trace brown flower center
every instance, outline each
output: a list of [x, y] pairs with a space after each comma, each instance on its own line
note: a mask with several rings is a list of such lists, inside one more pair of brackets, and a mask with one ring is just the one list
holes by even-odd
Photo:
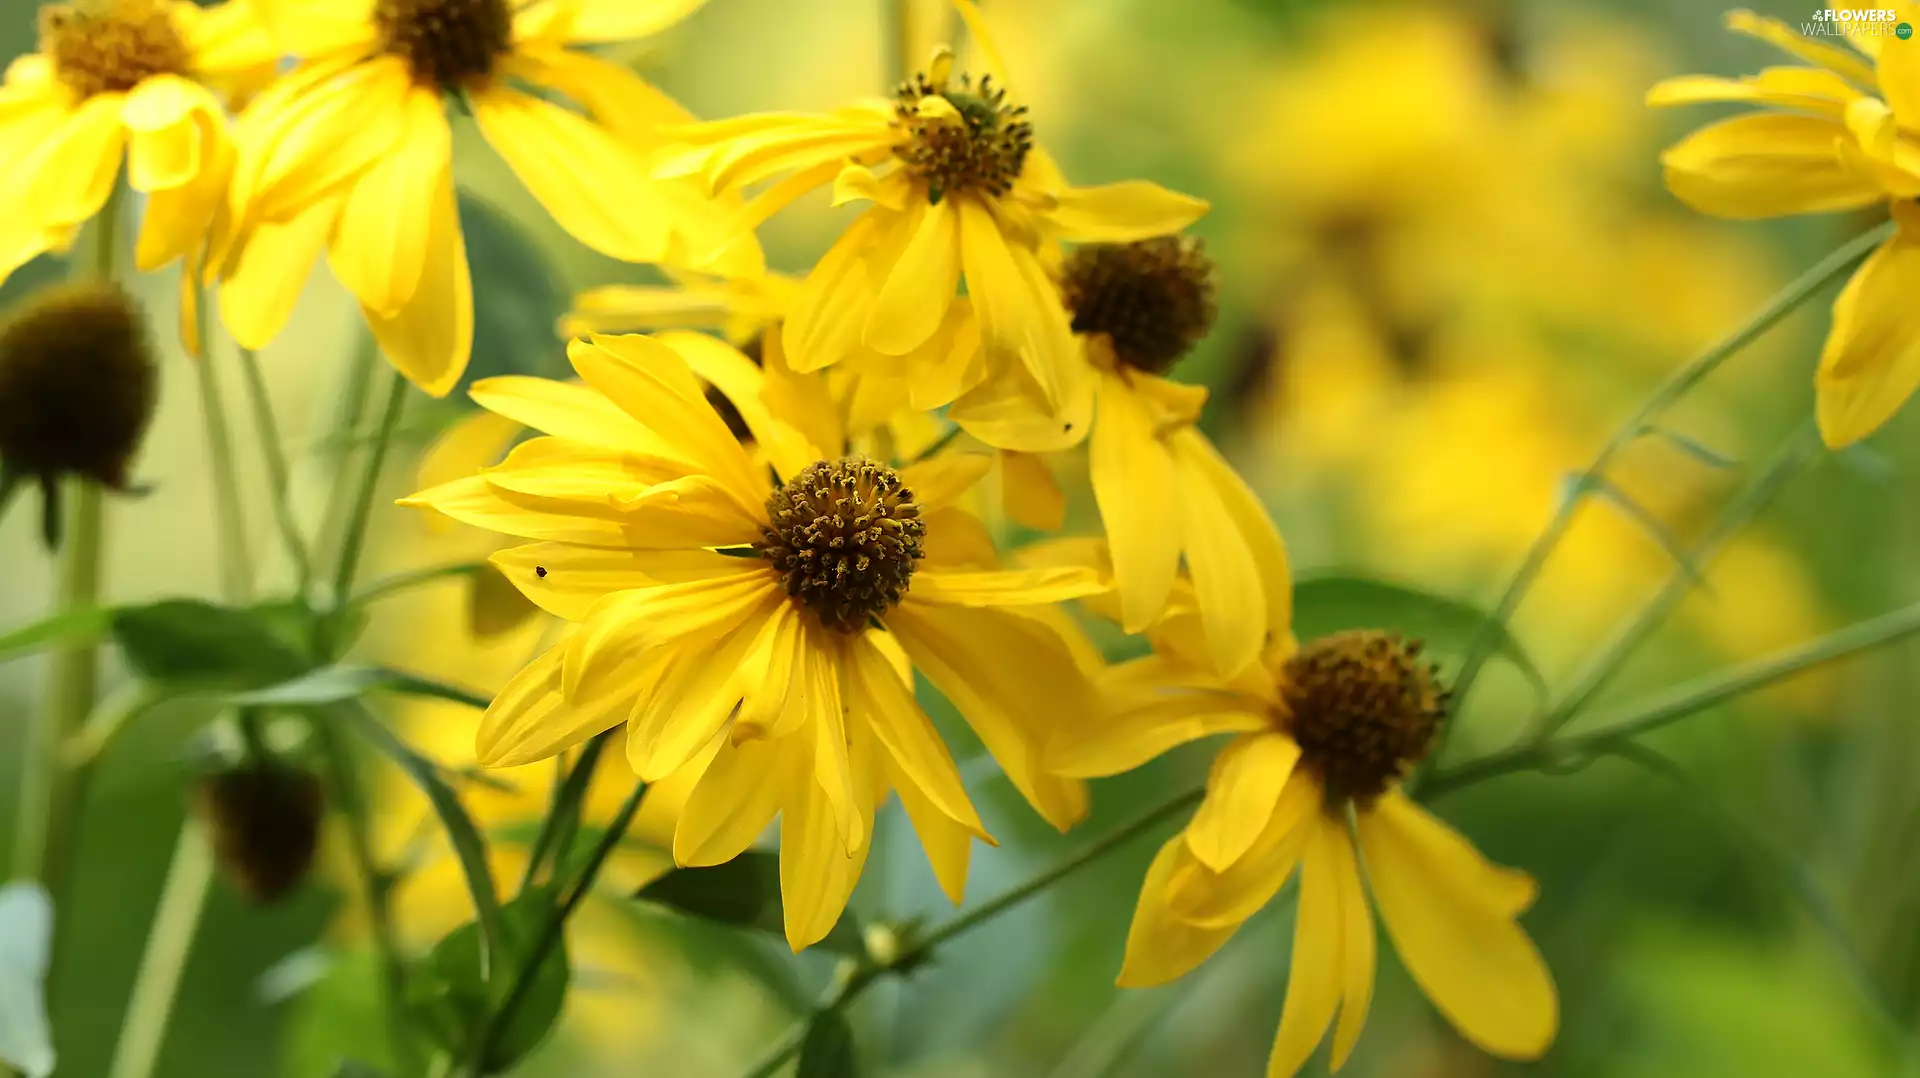
[[864, 457], [811, 464], [767, 498], [768, 524], [762, 527], [763, 541], [755, 547], [781, 573], [787, 593], [814, 611], [826, 626], [847, 633], [858, 632], [901, 600], [923, 551], [924, 526], [911, 492], [892, 469]]
[[1065, 263], [1062, 290], [1075, 333], [1107, 335], [1118, 359], [1130, 367], [1161, 375], [1208, 333], [1217, 312], [1212, 264], [1199, 240], [1184, 236], [1168, 236], [1122, 245], [1097, 244], [1078, 247]]
[[419, 84], [451, 91], [491, 77], [499, 57], [510, 50], [513, 15], [506, 0], [378, 0], [373, 14], [382, 50], [405, 59]]
[[1301, 764], [1321, 779], [1330, 801], [1369, 805], [1427, 754], [1446, 712], [1448, 694], [1437, 681], [1437, 667], [1419, 661], [1421, 643], [1379, 631], [1350, 631], [1312, 641], [1287, 663], [1284, 674], [1285, 728], [1301, 748]]
[[157, 372], [141, 312], [127, 294], [109, 283], [81, 283], [45, 290], [23, 304], [0, 328], [0, 476], [36, 476], [47, 482], [64, 475], [78, 475], [114, 489], [125, 487], [128, 467], [151, 418], [155, 401]]
[[74, 0], [70, 3], [48, 4], [39, 9], [39, 51], [51, 59], [58, 79], [82, 97], [130, 90], [146, 79], [161, 74], [187, 74], [192, 57], [176, 26], [167, 0]]
[[[972, 191], [994, 196], [1005, 195], [1022, 172], [1034, 137], [1025, 106], [1009, 106], [1005, 89], [994, 87], [991, 76], [982, 76], [976, 88], [969, 74], [950, 79], [951, 53], [937, 52], [930, 73], [919, 73], [897, 87], [894, 127], [907, 137], [894, 151], [911, 177], [928, 185], [929, 201], [937, 204], [947, 193]], [[954, 114], [925, 115], [920, 104], [927, 98], [942, 98]]]

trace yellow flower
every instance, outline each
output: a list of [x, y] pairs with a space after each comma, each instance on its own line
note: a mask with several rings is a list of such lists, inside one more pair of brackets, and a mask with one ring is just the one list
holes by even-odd
[[[719, 220], [691, 186], [652, 180], [643, 150], [653, 125], [687, 121], [687, 113], [632, 73], [569, 47], [650, 34], [698, 6], [681, 0], [545, 0], [515, 5], [500, 0], [261, 0], [261, 14], [284, 47], [302, 62], [248, 106], [236, 128], [242, 151], [231, 195], [234, 228], [217, 266], [225, 321], [241, 345], [263, 348], [285, 324], [310, 266], [324, 248], [332, 271], [358, 300], [383, 351], [401, 372], [430, 394], [443, 395], [457, 382], [469, 358], [473, 329], [471, 280], [454, 195], [448, 97], [457, 99], [528, 190], [566, 231], [597, 252], [636, 263], [680, 259], [691, 246], [714, 251]], [[737, 242], [717, 256], [729, 271], [754, 272], [761, 268], [758, 247]], [[586, 115], [517, 88], [516, 81], [566, 96]]]
[[[798, 371], [819, 369], [866, 352], [905, 357], [924, 347], [949, 321], [963, 277], [984, 347], [1010, 358], [1052, 409], [1067, 415], [1090, 407], [1092, 383], [1076, 354], [1059, 296], [1044, 267], [1045, 246], [1057, 240], [1124, 242], [1178, 231], [1204, 213], [1208, 204], [1141, 180], [1087, 188], [1071, 188], [1035, 140], [1026, 110], [1012, 101], [1003, 78], [956, 75], [951, 51], [938, 50], [927, 71], [902, 84], [893, 102], [864, 102], [824, 114], [756, 114], [673, 130], [690, 147], [662, 159], [664, 174], [700, 174], [714, 191], [729, 192], [786, 174], [748, 202], [739, 222], [750, 229], [808, 191], [832, 183], [835, 203], [872, 202], [822, 258], [805, 281], [784, 332], [786, 350]], [[1002, 68], [984, 22], [968, 0], [954, 0], [993, 68]], [[1075, 429], [1058, 449], [1085, 436]]]
[[[478, 758], [489, 767], [534, 762], [625, 721], [628, 761], [649, 782], [693, 770], [701, 775], [675, 831], [675, 860], [686, 865], [718, 864], [742, 852], [778, 813], [782, 820], [782, 875], [789, 942], [797, 949], [824, 937], [843, 909], [870, 845], [873, 810], [891, 788], [897, 790], [949, 895], [960, 895], [972, 836], [987, 837], [944, 744], [913, 698], [911, 670], [918, 669], [955, 704], [1024, 795], [1056, 826], [1068, 827], [1086, 811], [1084, 789], [1045, 772], [1039, 759], [1044, 730], [1062, 716], [1089, 713], [1091, 692], [1072, 641], [1044, 617], [1024, 611], [1100, 590], [1087, 569], [1000, 570], [983, 527], [952, 504], [985, 470], [987, 457], [951, 454], [896, 469], [844, 453], [845, 436], [818, 380], [763, 369], [713, 337], [685, 333], [575, 340], [568, 354], [584, 386], [523, 377], [485, 379], [471, 391], [482, 407], [552, 435], [520, 444], [500, 466], [407, 499], [464, 522], [535, 542], [496, 554], [493, 563], [535, 603], [573, 624], [567, 638], [531, 663], [497, 697], [478, 731]], [[704, 395], [709, 384], [728, 396], [752, 434], [763, 465], [732, 435]]]
[[[1760, 110], [1708, 125], [1669, 149], [1662, 157], [1668, 188], [1701, 212], [1742, 219], [1847, 211], [1889, 202], [1899, 230], [1868, 259], [1836, 300], [1833, 323], [1816, 376], [1818, 423], [1828, 446], [1843, 447], [1868, 436], [1898, 411], [1920, 383], [1920, 329], [1911, 300], [1920, 285], [1920, 164], [1920, 52], [1899, 41], [1869, 36], [1848, 37], [1859, 52], [1804, 37], [1783, 23], [1737, 10], [1726, 16], [1729, 29], [1768, 41], [1811, 66], [1774, 67], [1741, 79], [1688, 75], [1662, 82], [1648, 93], [1653, 106], [1727, 101], [1762, 106]], [[1899, 22], [1920, 22], [1920, 8], [1904, 0], [1893, 4]]]
[[1414, 645], [1383, 633], [1350, 631], [1296, 649], [1289, 638], [1268, 649], [1264, 664], [1226, 687], [1197, 682], [1179, 661], [1156, 655], [1113, 669], [1105, 686], [1112, 711], [1099, 726], [1056, 746], [1051, 756], [1062, 773], [1087, 776], [1125, 771], [1176, 745], [1222, 732], [1237, 735], [1214, 760], [1204, 800], [1185, 830], [1164, 845], [1148, 870], [1129, 937], [1120, 984], [1146, 987], [1178, 978], [1212, 955], [1300, 869], [1300, 889], [1287, 996], [1269, 1066], [1269, 1078], [1294, 1075], [1333, 1025], [1332, 1069], [1343, 1065], [1364, 1023], [1374, 983], [1376, 937], [1367, 895], [1369, 888], [1391, 939], [1415, 982], [1468, 1041], [1505, 1059], [1537, 1059], [1554, 1039], [1558, 997], [1544, 962], [1516, 920], [1536, 896], [1531, 877], [1489, 864], [1465, 839], [1414, 803], [1398, 786], [1410, 767], [1426, 754], [1446, 708], [1446, 695]]
[[205, 10], [183, 0], [77, 0], [39, 8], [39, 51], [14, 60], [0, 89], [0, 153], [8, 162], [0, 181], [0, 282], [33, 257], [70, 246], [79, 227], [105, 207], [125, 160], [130, 187], [146, 196], [146, 211], [134, 258], [146, 272], [198, 251], [223, 200], [234, 155], [220, 94], [243, 89], [276, 54], [244, 0]]

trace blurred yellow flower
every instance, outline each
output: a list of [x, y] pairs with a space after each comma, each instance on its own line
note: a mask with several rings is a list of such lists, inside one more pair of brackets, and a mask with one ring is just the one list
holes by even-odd
[[1179, 978], [1212, 955], [1300, 869], [1300, 888], [1287, 995], [1268, 1069], [1269, 1078], [1291, 1078], [1333, 1027], [1332, 1070], [1343, 1066], [1364, 1025], [1375, 981], [1376, 939], [1368, 891], [1411, 977], [1462, 1035], [1486, 1051], [1510, 1059], [1537, 1059], [1551, 1043], [1558, 1025], [1557, 993], [1542, 958], [1517, 922], [1537, 893], [1530, 876], [1490, 864], [1464, 838], [1417, 805], [1400, 788], [1401, 779], [1429, 750], [1446, 710], [1446, 695], [1415, 645], [1383, 632], [1340, 633], [1296, 649], [1290, 637], [1267, 650], [1263, 666], [1227, 687], [1194, 682], [1190, 667], [1158, 654], [1113, 669], [1105, 685], [1109, 715], [1055, 744], [1049, 757], [1064, 774], [1091, 776], [1125, 771], [1176, 745], [1216, 734], [1236, 734], [1215, 759], [1204, 799], [1186, 829], [1163, 845], [1148, 871], [1129, 937], [1120, 984], [1143, 988]]
[[39, 7], [39, 50], [12, 61], [0, 90], [0, 152], [9, 162], [0, 180], [0, 282], [29, 259], [70, 246], [80, 226], [104, 208], [126, 161], [129, 186], [147, 196], [143, 226], [134, 252], [138, 267], [145, 272], [198, 252], [223, 202], [235, 155], [221, 94], [240, 91], [277, 53], [244, 0], [205, 9], [181, 0], [76, 0]]
[[[1051, 604], [1101, 589], [1088, 569], [999, 570], [983, 528], [952, 504], [986, 469], [988, 457], [952, 454], [895, 469], [844, 452], [845, 439], [818, 381], [762, 369], [711, 336], [673, 334], [576, 340], [568, 353], [585, 386], [518, 377], [483, 380], [472, 391], [482, 407], [555, 436], [522, 443], [501, 466], [408, 498], [464, 522], [537, 542], [495, 554], [494, 563], [534, 602], [575, 625], [566, 639], [537, 658], [498, 695], [478, 733], [478, 759], [492, 767], [541, 760], [625, 721], [629, 762], [649, 782], [691, 769], [700, 776], [674, 834], [679, 864], [710, 865], [734, 858], [780, 813], [787, 939], [796, 950], [824, 938], [842, 912], [871, 844], [873, 811], [889, 789], [897, 789], [949, 895], [959, 898], [972, 836], [987, 837], [943, 742], [912, 696], [915, 666], [952, 700], [1028, 799], [1056, 826], [1069, 827], [1085, 811], [1084, 791], [1041, 771], [1037, 745], [1059, 716], [1087, 713], [1089, 687], [1061, 633], [1010, 608]], [[705, 384], [730, 398], [774, 471], [757, 464], [706, 401]]]
[[[956, 310], [956, 288], [964, 278], [981, 341], [987, 351], [1017, 359], [1008, 376], [1026, 379], [1052, 413], [1082, 416], [1091, 406], [1092, 382], [1075, 352], [1057, 288], [1045, 270], [1043, 245], [1056, 240], [1123, 242], [1176, 232], [1206, 212], [1207, 204], [1141, 180], [1074, 189], [1037, 145], [1025, 108], [1011, 101], [1004, 81], [955, 74], [952, 51], [940, 49], [927, 70], [902, 85], [893, 102], [864, 102], [825, 115], [760, 113], [671, 131], [690, 148], [667, 154], [660, 167], [665, 174], [699, 174], [714, 191], [728, 192], [787, 173], [749, 203], [738, 226], [750, 230], [808, 191], [832, 183], [835, 203], [872, 202], [809, 273], [783, 331], [787, 353], [798, 371], [818, 370], [867, 351], [895, 357], [915, 354], [940, 333]], [[954, 0], [993, 68], [1003, 69], [982, 17], [967, 0]], [[1063, 448], [1085, 437], [1084, 426], [1068, 423], [1049, 446], [1009, 446], [1022, 449]], [[973, 356], [957, 349], [947, 358], [962, 371]]]
[[[473, 328], [471, 283], [454, 194], [448, 98], [460, 101], [525, 186], [565, 230], [595, 251], [630, 262], [656, 262], [719, 250], [720, 211], [709, 207], [689, 185], [658, 182], [649, 176], [641, 142], [655, 124], [685, 122], [688, 114], [633, 73], [570, 47], [651, 34], [699, 6], [682, 0], [544, 0], [511, 6], [507, 0], [274, 0], [261, 13], [283, 47], [303, 62], [249, 105], [236, 128], [243, 152], [231, 194], [233, 229], [215, 269], [223, 276], [222, 311], [235, 338], [245, 347], [262, 348], [285, 325], [309, 267], [324, 248], [333, 272], [358, 300], [383, 351], [401, 372], [427, 392], [443, 396], [458, 381], [470, 356]], [[762, 265], [757, 245], [734, 242], [718, 257], [729, 272], [757, 272]], [[566, 96], [586, 115], [511, 86], [512, 79]]]
[[[1785, 24], [1743, 10], [1727, 15], [1729, 29], [1769, 42], [1810, 66], [1773, 67], [1746, 78], [1684, 76], [1660, 82], [1647, 95], [1653, 106], [1735, 101], [1762, 109], [1706, 126], [1667, 150], [1662, 157], [1667, 185], [1682, 200], [1703, 212], [1743, 219], [1855, 210], [1888, 202], [1899, 229], [1860, 268], [1835, 302], [1834, 321], [1816, 374], [1817, 416], [1823, 437], [1830, 447], [1844, 447], [1867, 437], [1892, 417], [1920, 385], [1920, 330], [1911, 300], [1920, 284], [1920, 166], [1920, 51], [1875, 36], [1848, 36], [1859, 52], [1804, 37]], [[1920, 21], [1920, 6], [1897, 0], [1891, 6], [1902, 23]]]

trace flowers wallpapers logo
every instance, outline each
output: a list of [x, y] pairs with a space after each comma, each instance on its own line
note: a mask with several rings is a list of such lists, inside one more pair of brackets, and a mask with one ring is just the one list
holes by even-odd
[[0, 667], [0, 1072], [31, 1078], [612, 1078], [1555, 1074], [1890, 1075], [1920, 1060], [1913, 706], [1920, 600], [1912, 531], [1920, 98], [1915, 4], [1714, 10], [1613, 0], [1149, 3], [1107, 0], [47, 0], [0, 13]]

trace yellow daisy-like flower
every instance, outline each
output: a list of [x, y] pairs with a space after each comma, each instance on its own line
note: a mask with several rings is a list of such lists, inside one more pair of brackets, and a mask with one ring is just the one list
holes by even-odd
[[[1087, 569], [1000, 570], [984, 528], [953, 504], [987, 467], [987, 457], [953, 455], [896, 468], [844, 453], [845, 437], [818, 378], [780, 377], [710, 336], [685, 333], [576, 340], [568, 353], [583, 386], [522, 377], [482, 380], [472, 394], [484, 408], [551, 435], [520, 444], [498, 468], [408, 498], [458, 520], [536, 542], [499, 553], [492, 560], [535, 603], [573, 624], [569, 636], [522, 671], [498, 696], [478, 731], [478, 759], [491, 767], [533, 762], [625, 721], [628, 759], [643, 780], [662, 780], [692, 766], [701, 773], [674, 834], [679, 864], [708, 865], [734, 858], [779, 814], [788, 941], [797, 949], [824, 937], [843, 909], [870, 845], [874, 806], [896, 789], [949, 895], [961, 893], [971, 836], [986, 836], [945, 746], [913, 698], [911, 670], [918, 669], [955, 704], [1024, 795], [1056, 826], [1068, 827], [1086, 811], [1084, 789], [1043, 769], [1040, 748], [1051, 723], [1091, 710], [1091, 691], [1074, 644], [1050, 619], [1026, 612], [1101, 589]], [[758, 459], [736, 439], [706, 398], [707, 385], [726, 394], [751, 432]]]
[[[1920, 386], [1920, 330], [1911, 300], [1920, 285], [1920, 114], [1920, 49], [1892, 38], [1849, 36], [1859, 52], [1804, 37], [1785, 24], [1743, 10], [1727, 15], [1729, 29], [1772, 43], [1809, 66], [1770, 67], [1757, 75], [1736, 79], [1689, 75], [1664, 81], [1649, 92], [1650, 105], [1732, 102], [1761, 106], [1761, 110], [1708, 125], [1669, 149], [1662, 157], [1668, 187], [1684, 202], [1706, 213], [1741, 219], [1846, 211], [1888, 202], [1900, 229], [1857, 271], [1835, 303], [1833, 324], [1816, 375], [1818, 423], [1828, 445], [1838, 449], [1862, 439], [1883, 425]], [[1897, 22], [1920, 23], [1920, 6], [1897, 0]]]
[[1150, 987], [1182, 976], [1216, 951], [1299, 870], [1300, 892], [1287, 997], [1268, 1070], [1269, 1078], [1290, 1078], [1333, 1026], [1332, 1068], [1342, 1067], [1363, 1026], [1375, 979], [1376, 941], [1368, 890], [1413, 980], [1468, 1040], [1501, 1058], [1536, 1059], [1550, 1046], [1558, 1021], [1557, 995], [1546, 965], [1516, 920], [1536, 897], [1531, 877], [1487, 862], [1468, 841], [1413, 802], [1398, 786], [1410, 767], [1427, 753], [1446, 709], [1446, 694], [1415, 645], [1381, 632], [1349, 632], [1296, 648], [1289, 637], [1268, 650], [1263, 662], [1229, 684], [1209, 686], [1175, 658], [1156, 655], [1115, 668], [1105, 686], [1111, 711], [1100, 727], [1056, 745], [1052, 756], [1062, 773], [1091, 776], [1125, 771], [1176, 745], [1222, 732], [1237, 735], [1214, 760], [1204, 800], [1185, 830], [1164, 845], [1148, 870], [1127, 945], [1121, 985]]
[[183, 0], [78, 0], [39, 7], [39, 50], [12, 61], [0, 90], [0, 154], [9, 162], [0, 178], [0, 282], [33, 257], [70, 247], [78, 228], [106, 206], [125, 160], [130, 187], [146, 196], [144, 220], [134, 254], [139, 268], [148, 272], [199, 250], [224, 199], [234, 154], [221, 95], [245, 90], [277, 53], [244, 0], [204, 9]]
[[[597, 252], [631, 262], [658, 262], [718, 248], [720, 219], [692, 186], [652, 180], [643, 149], [652, 126], [687, 121], [686, 112], [631, 72], [571, 48], [654, 33], [700, 5], [682, 0], [368, 0], [260, 0], [262, 16], [284, 47], [303, 62], [251, 104], [236, 126], [242, 152], [231, 195], [234, 229], [219, 262], [224, 320], [242, 346], [263, 348], [285, 324], [310, 266], [323, 250], [335, 275], [357, 298], [384, 353], [406, 376], [430, 394], [443, 395], [457, 382], [469, 358], [473, 329], [471, 282], [454, 193], [448, 99], [456, 99], [529, 191], [566, 231]], [[735, 242], [718, 256], [729, 271], [756, 272], [761, 262], [757, 246]], [[583, 111], [574, 111], [515, 84], [566, 96]]]
[[[1053, 409], [1067, 415], [1088, 408], [1093, 384], [1076, 357], [1057, 288], [1044, 267], [1043, 247], [1056, 240], [1122, 242], [1175, 232], [1205, 213], [1208, 204], [1141, 180], [1087, 188], [1071, 188], [1035, 141], [1027, 110], [1011, 101], [1004, 77], [956, 75], [951, 51], [942, 49], [926, 70], [900, 86], [894, 100], [856, 104], [825, 114], [755, 114], [671, 131], [690, 148], [667, 154], [660, 167], [665, 174], [700, 174], [716, 192], [730, 192], [783, 175], [747, 204], [739, 224], [750, 229], [809, 190], [832, 183], [837, 204], [865, 200], [873, 206], [853, 222], [807, 277], [784, 331], [786, 349], [798, 371], [820, 369], [867, 351], [890, 357], [915, 354], [947, 324], [964, 278], [981, 341], [989, 351], [1018, 357], [1018, 368]], [[981, 16], [967, 0], [954, 0], [993, 68], [1003, 68]], [[1064, 444], [1084, 438], [1084, 430], [1072, 430]]]

